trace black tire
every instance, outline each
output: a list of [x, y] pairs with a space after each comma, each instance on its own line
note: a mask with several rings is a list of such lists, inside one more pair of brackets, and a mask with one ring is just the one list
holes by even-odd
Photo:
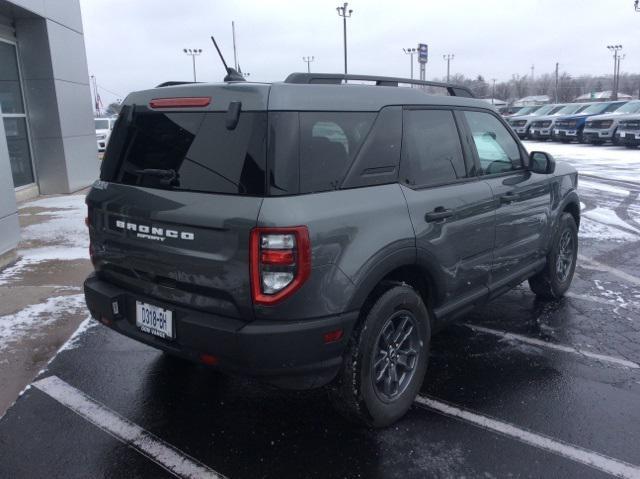
[[[548, 255], [544, 269], [529, 279], [529, 285], [532, 291], [539, 297], [545, 299], [557, 299], [563, 296], [570, 287], [575, 270], [578, 250], [578, 242], [576, 222], [571, 214], [563, 213], [559, 220], [558, 228], [555, 234], [551, 250]], [[569, 241], [568, 246], [564, 241]]]
[[[421, 387], [427, 367], [430, 338], [430, 316], [420, 296], [409, 285], [394, 286], [379, 297], [353, 332], [346, 350], [342, 369], [330, 389], [330, 397], [335, 408], [349, 420], [371, 427], [384, 427], [390, 425], [402, 417], [411, 406]], [[397, 388], [391, 387], [393, 375], [398, 380]], [[415, 355], [403, 354], [411, 349], [415, 350]], [[383, 377], [382, 381], [376, 381], [375, 375]], [[402, 364], [412, 365], [411, 371]], [[411, 331], [406, 327], [409, 323], [412, 327]], [[404, 340], [392, 340], [404, 336]]]

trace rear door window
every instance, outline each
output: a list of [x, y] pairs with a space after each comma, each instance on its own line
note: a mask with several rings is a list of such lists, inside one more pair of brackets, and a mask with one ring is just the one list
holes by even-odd
[[241, 112], [237, 126], [230, 130], [226, 128], [226, 112], [180, 112], [172, 113], [154, 112], [144, 108], [138, 110], [128, 106], [123, 109], [105, 156], [101, 178], [105, 180], [130, 185], [164, 189], [257, 196], [265, 195], [266, 134], [266, 112]]
[[405, 110], [404, 115], [403, 126], [403, 139], [400, 175], [404, 182], [414, 187], [422, 187], [450, 183], [467, 176], [464, 158], [458, 130], [452, 112], [448, 110]]

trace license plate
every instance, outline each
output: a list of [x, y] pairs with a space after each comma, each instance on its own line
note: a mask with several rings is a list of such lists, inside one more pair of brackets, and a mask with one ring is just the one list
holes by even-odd
[[626, 134], [625, 132], [620, 132], [620, 135], [618, 135], [622, 138], [623, 138], [627, 135]]
[[560, 130], [556, 129], [555, 128], [554, 132], [557, 136], [560, 132]]
[[136, 325], [141, 331], [164, 339], [174, 339], [174, 333], [172, 311], [168, 310], [149, 304], [138, 301], [136, 301]]

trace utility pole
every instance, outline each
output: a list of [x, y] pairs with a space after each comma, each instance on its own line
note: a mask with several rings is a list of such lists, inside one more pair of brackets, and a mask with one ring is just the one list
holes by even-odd
[[346, 20], [352, 16], [353, 10], [351, 9], [348, 10], [348, 4], [349, 3], [345, 2], [342, 7], [336, 7], [339, 16], [343, 18], [343, 29], [344, 51], [344, 74], [347, 75], [347, 25]]
[[189, 49], [185, 48], [184, 50], [183, 48], [184, 53], [192, 57], [193, 67], [193, 81], [195, 82], [197, 81], [196, 72], [196, 62], [195, 58], [202, 53], [202, 49]]
[[535, 65], [532, 64], [531, 69], [531, 80], [533, 83], [534, 77], [534, 75]]
[[232, 40], [233, 44], [234, 60], [234, 67], [237, 72], [238, 69], [237, 50], [236, 45], [235, 24], [234, 20], [233, 22], [232, 20]]
[[303, 61], [307, 63], [307, 70], [309, 74], [310, 72], [310, 63], [314, 61], [314, 56], [310, 56], [305, 57], [302, 57]]
[[413, 79], [414, 77], [413, 59], [413, 55], [417, 52], [417, 48], [403, 48], [404, 53], [410, 56], [410, 78]]
[[560, 63], [556, 62], [555, 71], [555, 102], [557, 105], [558, 101], [558, 95], [559, 75], [559, 64]]
[[492, 105], [496, 104], [495, 103], [495, 90], [496, 80], [494, 77], [492, 80]]
[[626, 53], [618, 56], [617, 65], [616, 80], [616, 84], [615, 91], [616, 89], [616, 94], [618, 94], [620, 90], [620, 75], [621, 61], [626, 57]]
[[614, 69], [613, 84], [611, 100], [618, 100], [618, 72], [619, 68], [618, 59], [619, 55], [618, 52], [623, 49], [622, 45], [608, 45], [607, 48], [609, 51], [613, 52], [614, 64]]
[[100, 96], [98, 90], [97, 81], [95, 75], [91, 75], [92, 87], [93, 85], [94, 93], [94, 107], [98, 117], [102, 116], [101, 111], [101, 106], [102, 104]]
[[450, 61], [454, 59], [454, 54], [445, 54], [447, 55], [443, 55], [443, 59], [447, 61], [447, 83], [449, 82], [450, 78]]

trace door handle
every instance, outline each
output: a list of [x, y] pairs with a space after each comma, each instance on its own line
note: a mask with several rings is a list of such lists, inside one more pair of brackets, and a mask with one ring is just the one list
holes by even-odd
[[425, 214], [425, 222], [434, 222], [446, 219], [453, 216], [454, 212], [450, 209], [446, 209], [443, 207], [436, 207], [433, 212], [429, 212]]
[[521, 198], [520, 194], [511, 191], [504, 194], [500, 196], [500, 202], [506, 204], [519, 200]]

